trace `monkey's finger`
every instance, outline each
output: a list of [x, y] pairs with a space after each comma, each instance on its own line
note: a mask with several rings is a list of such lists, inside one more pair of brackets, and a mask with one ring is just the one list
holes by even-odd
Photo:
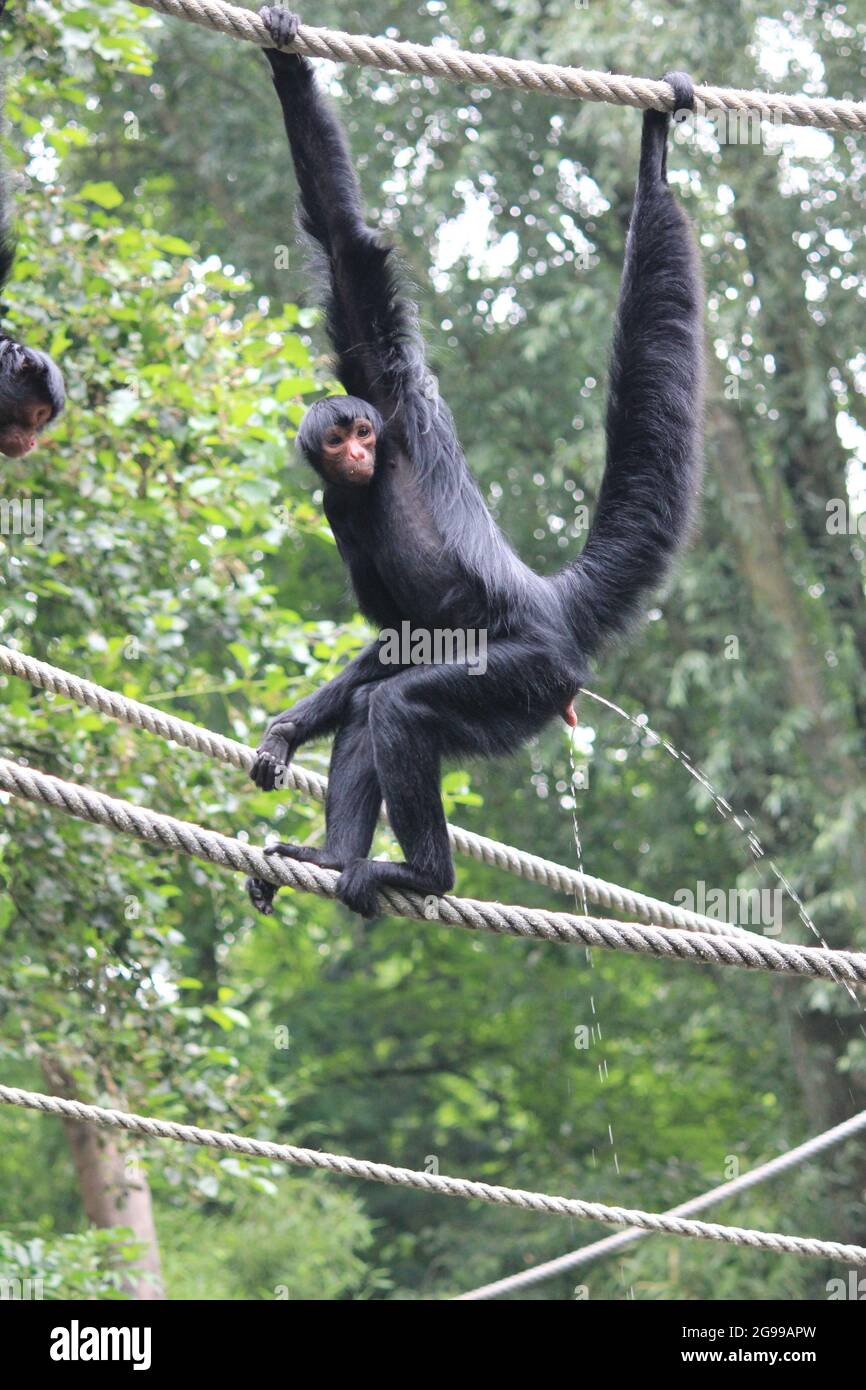
[[280, 47], [292, 42], [296, 39], [300, 23], [299, 15], [281, 6], [269, 6], [260, 7], [259, 15], [275, 44]]
[[273, 790], [274, 782], [274, 766], [273, 761], [268, 754], [259, 754], [251, 770], [251, 777], [255, 784], [262, 790], [268, 791]]
[[681, 111], [694, 110], [695, 104], [694, 87], [691, 77], [687, 73], [675, 70], [665, 73], [663, 80], [673, 88], [675, 101], [674, 114]]

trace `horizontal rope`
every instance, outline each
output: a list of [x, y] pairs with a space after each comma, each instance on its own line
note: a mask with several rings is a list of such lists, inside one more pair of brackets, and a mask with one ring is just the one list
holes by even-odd
[[[866, 1129], [866, 1110], [773, 1159], [669, 1210], [665, 1216], [689, 1216], [717, 1204], [800, 1164]], [[647, 1237], [652, 1232], [633, 1227], [567, 1254], [462, 1294], [452, 1301], [479, 1301], [491, 1299], [528, 1287], [574, 1270], [603, 1256], [617, 1252]]]
[[[448, 833], [453, 851], [570, 896], [580, 895], [607, 909], [637, 917], [645, 922], [719, 935], [754, 935], [737, 926], [683, 909], [449, 824]], [[239, 742], [125, 696], [4, 645], [0, 644], [0, 670], [107, 716], [248, 772], [256, 758], [254, 750]], [[286, 770], [286, 785], [313, 799], [324, 801], [328, 780], [294, 762]]]
[[[612, 949], [703, 964], [717, 964], [859, 984], [866, 983], [866, 954], [776, 943], [753, 936], [713, 937], [652, 926], [453, 897], [427, 897], [386, 887], [378, 895], [378, 910], [419, 920], [437, 920], [445, 924], [523, 938]], [[53, 777], [0, 757], [0, 789], [97, 824], [277, 884], [333, 898], [338, 874], [310, 863], [266, 855], [262, 850], [211, 830], [106, 795], [91, 788]]]
[[[301, 24], [290, 50], [309, 56], [356, 64], [409, 75], [442, 78], [468, 84], [517, 89], [558, 97], [672, 111], [675, 95], [667, 82], [463, 50], [445, 45], [433, 47], [402, 41], [358, 35]], [[702, 85], [694, 87], [699, 108], [736, 113], [757, 113], [760, 117], [788, 124], [843, 130], [866, 130], [866, 102], [769, 93]], [[135, 0], [158, 13], [183, 19], [265, 48], [275, 46], [258, 13], [216, 0]]]
[[0, 1103], [43, 1112], [86, 1123], [281, 1162], [309, 1169], [318, 1169], [375, 1182], [486, 1203], [616, 1225], [639, 1226], [650, 1231], [805, 1256], [837, 1259], [853, 1265], [866, 1265], [866, 1247], [686, 1220], [669, 1214], [656, 1214], [403, 1168], [332, 1153], [267, 1142], [90, 1105], [50, 1095], [0, 1085]]

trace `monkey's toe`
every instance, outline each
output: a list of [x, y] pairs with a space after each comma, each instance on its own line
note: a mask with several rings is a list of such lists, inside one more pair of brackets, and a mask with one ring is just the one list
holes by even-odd
[[663, 80], [673, 88], [674, 94], [674, 103], [673, 114], [685, 110], [692, 111], [695, 107], [694, 85], [690, 76], [685, 72], [674, 70], [665, 74]]
[[323, 848], [311, 846], [304, 846], [287, 843], [279, 843], [265, 848], [264, 853], [268, 855], [291, 858], [297, 861], [313, 863], [320, 867], [340, 871], [344, 869], [344, 861], [328, 854]]
[[277, 888], [274, 884], [249, 876], [246, 881], [246, 890], [253, 906], [264, 915], [273, 915], [273, 903]]
[[377, 883], [373, 866], [369, 860], [360, 859], [352, 862], [341, 873], [336, 885], [336, 895], [348, 908], [366, 919], [374, 919], [379, 913], [377, 898]]
[[267, 29], [276, 46], [281, 47], [293, 43], [297, 35], [300, 24], [300, 17], [293, 12], [281, 6], [267, 6], [260, 7], [259, 16]]

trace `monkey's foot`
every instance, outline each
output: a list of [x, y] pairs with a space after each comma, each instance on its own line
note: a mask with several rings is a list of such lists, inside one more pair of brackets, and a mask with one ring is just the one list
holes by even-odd
[[279, 886], [254, 877], [247, 877], [245, 886], [252, 905], [264, 915], [273, 915], [273, 900]]
[[[324, 847], [303, 846], [286, 843], [281, 843], [264, 848], [265, 855], [290, 858], [300, 862], [309, 862], [323, 868], [339, 871], [343, 870], [345, 862], [342, 858], [329, 854]], [[280, 886], [254, 877], [248, 877], [246, 881], [247, 894], [255, 908], [265, 915], [273, 915], [273, 900]]]
[[338, 899], [351, 910], [368, 919], [374, 919], [379, 913], [377, 901], [378, 885], [373, 863], [365, 858], [354, 861], [345, 867], [337, 881], [336, 892]]
[[279, 48], [292, 44], [296, 38], [300, 24], [300, 19], [298, 15], [283, 7], [266, 5], [260, 8], [259, 15], [275, 45]]
[[351, 862], [345, 867], [336, 883], [336, 896], [350, 909], [369, 919], [379, 915], [377, 895], [385, 886], [437, 898], [451, 889], [454, 880], [451, 865], [443, 865], [440, 873], [434, 874], [429, 869], [419, 870], [406, 863], [376, 860], [360, 859]]
[[264, 854], [290, 858], [298, 861], [313, 863], [320, 867], [333, 870], [342, 871], [345, 864], [345, 860], [328, 853], [324, 847], [304, 846], [287, 843], [281, 843], [265, 848]]

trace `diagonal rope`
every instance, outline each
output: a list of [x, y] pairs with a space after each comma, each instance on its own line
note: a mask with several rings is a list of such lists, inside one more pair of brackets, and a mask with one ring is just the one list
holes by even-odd
[[[845, 982], [851, 986], [866, 984], [866, 954], [776, 943], [746, 933], [733, 937], [715, 937], [652, 926], [448, 896], [437, 898], [387, 887], [379, 892], [378, 905], [381, 912], [499, 934], [575, 945], [594, 946], [702, 964], [717, 964]], [[338, 874], [314, 864], [265, 855], [263, 851], [239, 840], [106, 795], [91, 788], [47, 775], [0, 757], [0, 789], [80, 818], [167, 848], [285, 886], [333, 898]]]
[[164, 1139], [283, 1162], [308, 1169], [319, 1169], [366, 1180], [496, 1205], [618, 1225], [636, 1226], [651, 1231], [805, 1256], [837, 1259], [853, 1265], [866, 1265], [866, 1247], [688, 1220], [669, 1214], [657, 1214], [420, 1171], [340, 1155], [254, 1139], [90, 1105], [41, 1093], [0, 1086], [0, 1103], [35, 1110], [102, 1127], [126, 1130]]
[[[375, 38], [301, 24], [290, 50], [310, 56], [363, 65], [404, 74], [429, 76], [464, 83], [523, 90], [557, 97], [663, 110], [673, 109], [673, 91], [666, 82], [463, 50], [443, 44], [434, 47], [386, 38]], [[698, 108], [742, 114], [754, 113], [773, 122], [841, 130], [866, 131], [866, 102], [768, 93], [711, 86], [695, 86]], [[275, 46], [258, 13], [216, 0], [135, 0], [158, 13], [180, 18], [263, 47]]]
[[[599, 906], [664, 926], [721, 935], [749, 935], [743, 928], [669, 904], [455, 826], [447, 826], [452, 850], [570, 896], [586, 897]], [[248, 772], [255, 758], [254, 750], [239, 742], [98, 685], [0, 643], [0, 670], [114, 719]], [[312, 799], [324, 801], [328, 780], [294, 762], [286, 770], [286, 784]]]
[[[850, 1137], [866, 1129], [866, 1110], [767, 1162], [671, 1209], [665, 1215], [689, 1216], [721, 1202], [813, 1158]], [[458, 1296], [454, 1301], [481, 1301], [495, 1298], [545, 1281], [630, 1246], [651, 1233], [645, 1229], [631, 1228], [554, 1259], [483, 1286]]]

